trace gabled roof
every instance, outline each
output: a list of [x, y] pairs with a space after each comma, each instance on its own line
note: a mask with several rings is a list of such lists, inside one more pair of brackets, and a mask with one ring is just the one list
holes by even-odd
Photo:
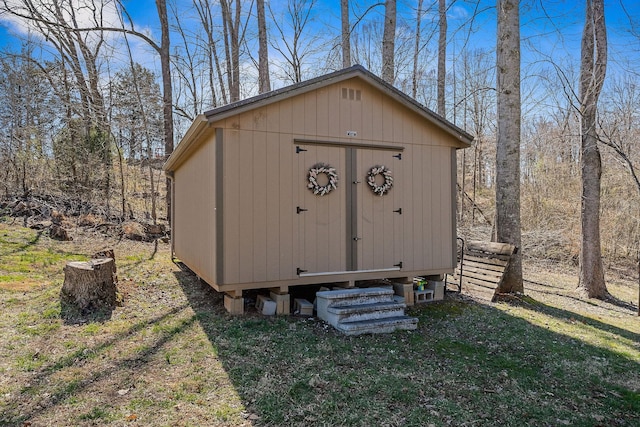
[[473, 140], [473, 136], [419, 103], [415, 100], [367, 70], [361, 64], [350, 67], [312, 79], [229, 104], [209, 110], [198, 116], [193, 123], [174, 152], [167, 160], [163, 168], [167, 172], [174, 170], [179, 163], [190, 153], [190, 149], [200, 135], [207, 130], [209, 124], [239, 114], [336, 83], [357, 77], [394, 99], [407, 108], [421, 116], [450, 135], [463, 144], [469, 146]]
[[204, 112], [204, 116], [211, 122], [223, 119], [229, 116], [237, 114], [307, 92], [355, 77], [359, 77], [382, 92], [395, 99], [403, 105], [431, 122], [465, 144], [470, 145], [473, 140], [473, 136], [419, 103], [412, 98], [367, 70], [361, 65], [354, 66], [269, 92], [239, 101]]

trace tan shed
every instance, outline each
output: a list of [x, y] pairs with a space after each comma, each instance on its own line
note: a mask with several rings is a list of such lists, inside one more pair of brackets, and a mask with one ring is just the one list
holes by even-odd
[[233, 312], [242, 312], [242, 290], [266, 288], [285, 296], [290, 286], [340, 282], [351, 287], [357, 281], [375, 279], [410, 279], [414, 277], [450, 273], [455, 268], [456, 149], [468, 147], [473, 137], [359, 66], [354, 67], [208, 111], [197, 118], [163, 168], [172, 180], [172, 248], [176, 257], [219, 292], [225, 292], [227, 308]]

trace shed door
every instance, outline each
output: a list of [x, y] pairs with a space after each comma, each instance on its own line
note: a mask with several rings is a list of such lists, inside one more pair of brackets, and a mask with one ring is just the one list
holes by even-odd
[[[328, 146], [311, 144], [296, 147], [297, 175], [300, 185], [295, 195], [298, 226], [299, 251], [298, 256], [298, 274], [307, 274], [367, 270], [380, 270], [402, 267], [402, 238], [403, 234], [402, 209], [402, 153], [389, 150]], [[337, 180], [336, 188], [327, 188], [331, 177]], [[371, 174], [374, 186], [367, 184]], [[309, 180], [310, 172], [315, 181]]]
[[[356, 235], [353, 244], [355, 270], [375, 270], [402, 267], [402, 238], [403, 234], [402, 209], [403, 180], [402, 171], [403, 157], [404, 153], [386, 150], [357, 149], [355, 157], [356, 163], [354, 168], [358, 183], [355, 195], [355, 202], [352, 207], [355, 224], [354, 230]], [[368, 183], [370, 175], [377, 192]]]
[[[346, 160], [347, 148], [331, 146], [312, 145], [294, 147], [298, 153], [295, 157], [297, 164], [297, 179], [301, 184], [298, 189], [296, 210], [298, 214], [299, 261], [298, 274], [348, 271], [351, 257], [347, 234], [347, 218], [349, 214], [346, 203], [347, 186], [348, 184]], [[321, 194], [323, 188], [329, 184], [329, 177], [333, 174], [337, 180], [336, 189], [332, 188], [325, 194]], [[313, 170], [325, 170], [315, 175], [317, 186], [309, 188], [309, 173]]]

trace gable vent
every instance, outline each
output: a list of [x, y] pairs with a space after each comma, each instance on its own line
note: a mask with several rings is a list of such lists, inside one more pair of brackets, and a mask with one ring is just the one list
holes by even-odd
[[350, 88], [342, 88], [341, 91], [342, 95], [342, 99], [345, 99], [359, 101], [361, 100], [361, 90], [358, 90]]

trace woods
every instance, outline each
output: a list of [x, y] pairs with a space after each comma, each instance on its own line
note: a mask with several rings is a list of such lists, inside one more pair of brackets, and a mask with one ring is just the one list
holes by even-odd
[[[605, 270], [633, 267], [640, 257], [640, 188], [639, 171], [640, 94], [638, 68], [640, 36], [635, 32], [638, 12], [594, 0], [550, 6], [538, 1], [522, 7], [517, 16], [518, 2], [449, 1], [381, 2], [347, 1], [329, 5], [319, 0], [291, 0], [280, 2], [229, 0], [157, 0], [140, 5], [104, 0], [1, 0], [0, 16], [6, 41], [0, 55], [0, 191], [3, 199], [54, 196], [113, 221], [133, 219], [149, 223], [170, 220], [170, 206], [163, 202], [168, 186], [159, 169], [194, 118], [203, 111], [358, 63], [475, 136], [473, 147], [458, 155], [458, 224], [462, 236], [488, 240], [491, 235], [520, 247], [519, 255], [581, 265], [579, 284], [590, 297], [606, 296]], [[514, 291], [523, 289], [516, 273]]]

